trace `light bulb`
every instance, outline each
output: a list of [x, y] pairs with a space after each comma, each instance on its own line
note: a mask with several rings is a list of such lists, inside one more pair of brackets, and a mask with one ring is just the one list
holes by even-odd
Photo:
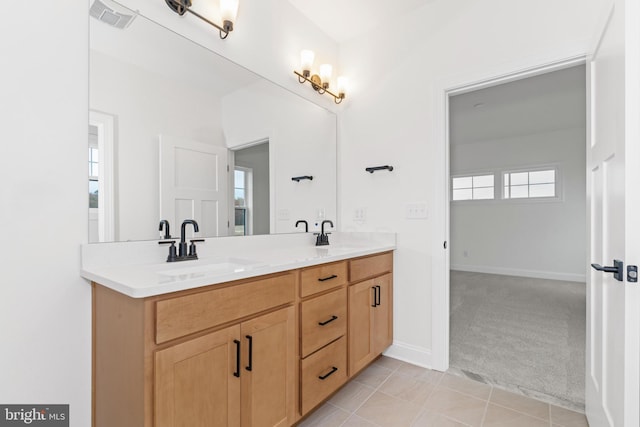
[[314, 52], [310, 50], [302, 50], [301, 53], [301, 67], [303, 71], [303, 73], [307, 72], [308, 75], [312, 67], [314, 60]]
[[348, 80], [348, 78], [344, 76], [339, 76], [337, 79], [337, 88], [338, 94], [345, 94], [347, 90]]
[[220, 0], [220, 14], [223, 21], [235, 22], [237, 15], [238, 8], [239, 4], [239, 0]]
[[320, 77], [323, 84], [324, 86], [326, 83], [326, 87], [328, 87], [330, 79], [331, 79], [332, 71], [332, 66], [329, 64], [323, 64], [321, 65], [320, 66]]

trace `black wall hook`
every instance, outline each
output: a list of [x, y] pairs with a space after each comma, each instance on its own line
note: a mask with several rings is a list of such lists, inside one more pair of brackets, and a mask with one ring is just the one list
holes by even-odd
[[368, 167], [365, 170], [365, 171], [370, 173], [374, 173], [376, 171], [381, 170], [385, 170], [392, 171], [394, 170], [393, 166], [385, 165], [386, 166]]
[[294, 181], [299, 182], [302, 180], [308, 179], [309, 180], [313, 180], [313, 176], [300, 176], [296, 177], [294, 177], [290, 178]]

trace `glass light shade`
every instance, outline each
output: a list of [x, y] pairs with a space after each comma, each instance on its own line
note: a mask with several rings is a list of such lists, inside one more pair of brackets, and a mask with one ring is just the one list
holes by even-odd
[[314, 61], [314, 56], [315, 58], [314, 52], [310, 50], [302, 50], [301, 53], [301, 67], [303, 71], [310, 71]]
[[226, 21], [235, 22], [237, 15], [238, 8], [239, 4], [239, 0], [220, 0], [220, 10], [221, 20]]
[[346, 93], [347, 89], [348, 82], [348, 78], [344, 76], [339, 76], [337, 79], [337, 88], [338, 94], [342, 94]]
[[328, 83], [331, 78], [332, 72], [332, 66], [329, 64], [324, 64], [320, 65], [320, 77], [322, 82], [324, 83]]

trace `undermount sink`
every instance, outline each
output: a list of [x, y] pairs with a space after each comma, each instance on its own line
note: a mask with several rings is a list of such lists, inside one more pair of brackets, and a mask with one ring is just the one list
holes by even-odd
[[238, 272], [252, 269], [260, 266], [261, 263], [250, 260], [238, 258], [226, 258], [219, 260], [205, 260], [197, 261], [198, 265], [187, 265], [181, 266], [168, 270], [159, 271], [158, 274], [172, 277], [188, 275], [194, 277], [198, 277]]

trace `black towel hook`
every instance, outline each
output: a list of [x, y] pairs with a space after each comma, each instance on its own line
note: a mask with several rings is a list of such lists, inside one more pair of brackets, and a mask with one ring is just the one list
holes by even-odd
[[392, 171], [394, 170], [393, 166], [385, 165], [386, 166], [367, 167], [365, 170], [365, 171], [373, 174], [375, 171], [384, 170]]
[[294, 177], [290, 178], [294, 181], [299, 182], [302, 180], [308, 179], [309, 180], [313, 180], [313, 176], [300, 176], [296, 177]]

